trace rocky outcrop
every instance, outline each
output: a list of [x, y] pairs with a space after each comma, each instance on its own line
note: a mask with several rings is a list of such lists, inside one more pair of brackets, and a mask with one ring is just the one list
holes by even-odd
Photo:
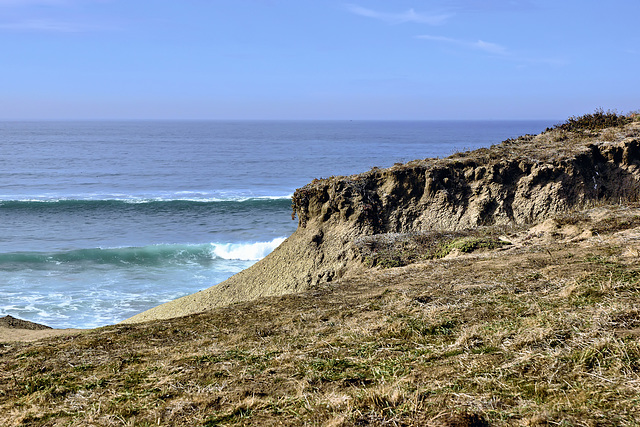
[[259, 297], [297, 292], [354, 273], [363, 268], [353, 242], [359, 237], [384, 233], [401, 233], [466, 229], [482, 225], [531, 223], [584, 204], [599, 201], [636, 201], [640, 192], [640, 129], [637, 122], [623, 128], [588, 134], [582, 133], [568, 135], [560, 129], [507, 141], [493, 147], [454, 155], [445, 159], [418, 160], [386, 169], [375, 169], [359, 175], [316, 180], [295, 192], [293, 199], [293, 213], [299, 220], [298, 230], [271, 254], [250, 268], [211, 288], [163, 305], [131, 318], [128, 322], [180, 316], [239, 301], [251, 300]]
[[[294, 197], [294, 208], [299, 220], [299, 227], [325, 228], [328, 224], [349, 224], [364, 234], [422, 231], [437, 229], [455, 230], [485, 225], [535, 222], [545, 217], [591, 201], [636, 199], [640, 189], [640, 139], [630, 138], [623, 141], [594, 143], [578, 147], [573, 155], [552, 157], [545, 160], [515, 155], [491, 160], [474, 152], [442, 160], [428, 160], [344, 178], [333, 178], [315, 182], [297, 191]], [[506, 146], [494, 147], [494, 151], [506, 151]]]

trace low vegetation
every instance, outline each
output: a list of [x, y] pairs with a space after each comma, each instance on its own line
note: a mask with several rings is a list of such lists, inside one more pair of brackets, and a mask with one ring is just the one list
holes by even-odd
[[634, 112], [624, 115], [611, 110], [604, 111], [601, 107], [592, 113], [579, 116], [572, 116], [563, 123], [557, 125], [553, 128], [569, 132], [599, 131], [606, 128], [610, 128], [621, 127], [632, 122], [637, 118], [638, 114]]
[[482, 227], [475, 229], [461, 231], [443, 232], [431, 231], [420, 233], [392, 233], [364, 236], [356, 240], [356, 244], [365, 265], [372, 267], [390, 268], [403, 266], [420, 261], [442, 258], [451, 254], [468, 253], [476, 251], [495, 249], [510, 244], [505, 237], [500, 237], [511, 227]]
[[[391, 425], [475, 426], [496, 425], [630, 426], [640, 424], [640, 281], [639, 206], [603, 206], [565, 215], [533, 228], [517, 230], [478, 230], [471, 233], [390, 237], [390, 248], [415, 245], [415, 255], [400, 258], [404, 268], [371, 268], [364, 273], [299, 294], [239, 304], [184, 318], [133, 325], [118, 325], [34, 343], [0, 343], [0, 422], [4, 425], [52, 426], [121, 425], [255, 425]], [[443, 259], [439, 255], [454, 248], [459, 252]], [[417, 256], [420, 246], [434, 256]]]

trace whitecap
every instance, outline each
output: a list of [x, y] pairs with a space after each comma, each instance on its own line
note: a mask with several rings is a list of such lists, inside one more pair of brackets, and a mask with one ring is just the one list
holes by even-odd
[[280, 238], [276, 238], [269, 242], [241, 243], [212, 244], [214, 255], [220, 258], [231, 260], [242, 260], [253, 261], [262, 259], [282, 243], [287, 238], [281, 237]]

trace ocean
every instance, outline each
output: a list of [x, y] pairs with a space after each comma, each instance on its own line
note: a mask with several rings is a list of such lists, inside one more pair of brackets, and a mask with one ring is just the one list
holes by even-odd
[[290, 197], [296, 189], [317, 178], [358, 173], [420, 158], [448, 156], [456, 151], [485, 147], [523, 134], [540, 132], [556, 122], [552, 121], [80, 121], [0, 122], [0, 316], [8, 315], [58, 328], [90, 328], [113, 324], [159, 304], [213, 286], [263, 258], [295, 230], [298, 221], [292, 221]]

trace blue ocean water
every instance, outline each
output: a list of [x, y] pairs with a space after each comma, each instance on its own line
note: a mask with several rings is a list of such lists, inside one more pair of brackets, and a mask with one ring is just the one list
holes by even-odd
[[352, 121], [124, 121], [62, 122], [0, 122], [0, 316], [9, 315], [59, 328], [90, 328], [114, 323], [169, 300], [213, 286], [265, 256], [296, 229], [297, 222], [291, 220], [290, 197], [295, 190], [316, 178], [357, 173], [419, 158], [444, 157], [456, 151], [484, 147], [522, 134], [537, 133], [556, 122], [550, 121]]

